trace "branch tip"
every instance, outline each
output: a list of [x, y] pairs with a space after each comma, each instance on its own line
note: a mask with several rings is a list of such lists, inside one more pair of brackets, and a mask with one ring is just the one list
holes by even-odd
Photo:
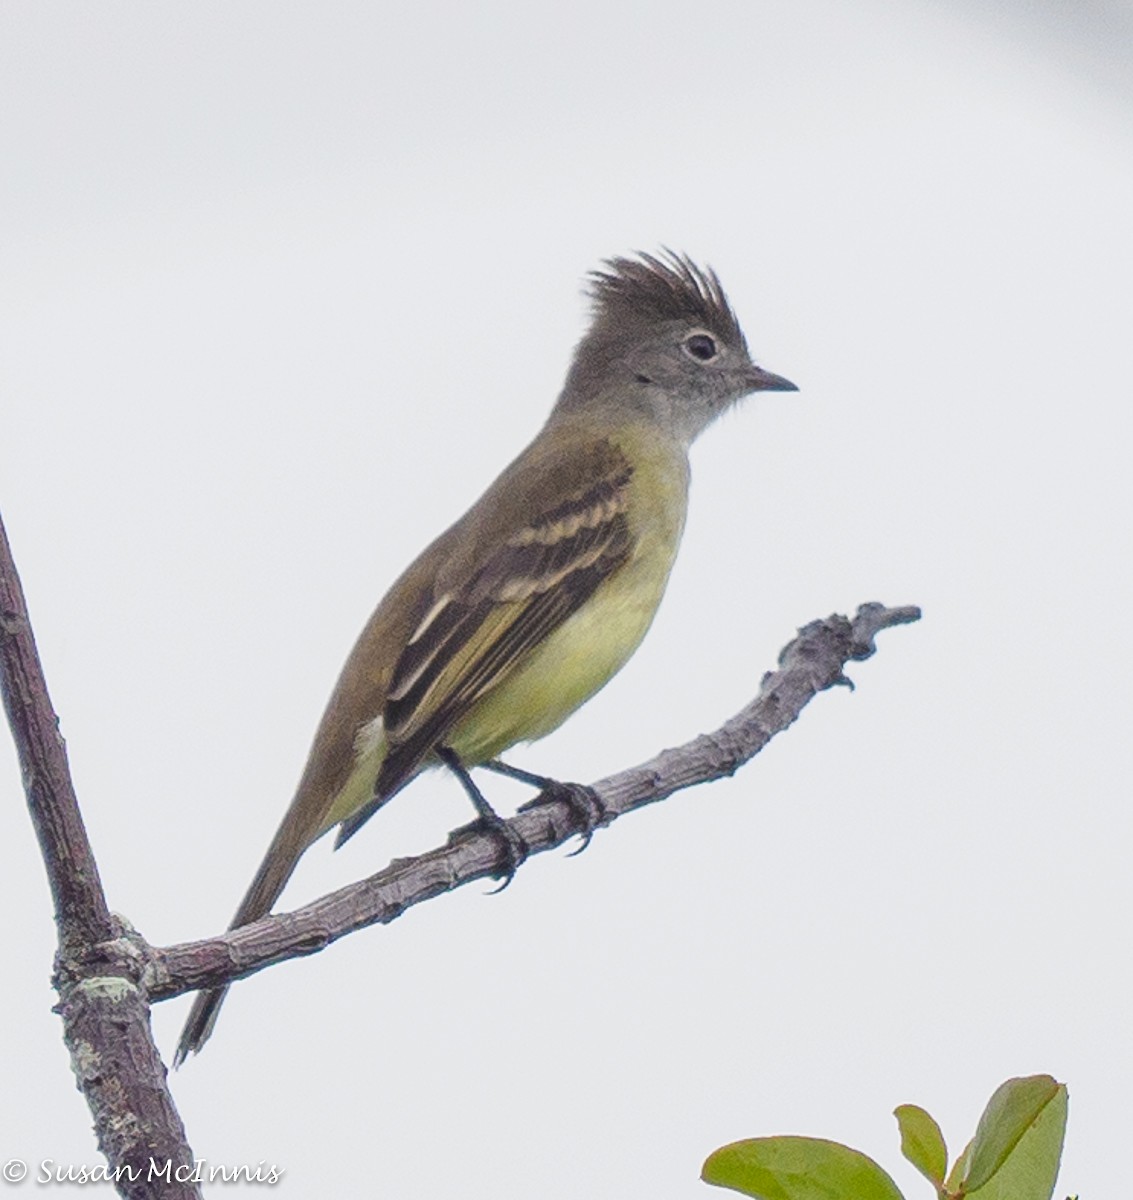
[[860, 661], [872, 656], [876, 650], [874, 639], [877, 633], [895, 626], [912, 623], [921, 619], [923, 611], [917, 606], [904, 606], [889, 608], [877, 602], [869, 602], [859, 607], [851, 625], [853, 644], [852, 658]]

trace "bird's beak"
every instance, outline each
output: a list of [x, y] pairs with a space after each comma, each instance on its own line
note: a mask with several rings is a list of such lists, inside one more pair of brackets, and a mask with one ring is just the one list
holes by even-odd
[[745, 372], [744, 379], [751, 391], [796, 391], [800, 389], [795, 384], [783, 377], [767, 371], [753, 364]]

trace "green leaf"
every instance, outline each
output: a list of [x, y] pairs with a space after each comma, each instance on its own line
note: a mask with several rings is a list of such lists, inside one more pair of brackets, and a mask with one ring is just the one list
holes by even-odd
[[703, 1165], [702, 1178], [708, 1183], [730, 1188], [759, 1200], [904, 1200], [897, 1186], [882, 1168], [865, 1155], [835, 1142], [796, 1136], [781, 1136], [746, 1140], [730, 1144], [714, 1152]]
[[911, 1163], [931, 1182], [939, 1188], [943, 1183], [947, 1165], [947, 1148], [939, 1126], [928, 1112], [916, 1105], [906, 1104], [897, 1107], [894, 1111], [901, 1137], [901, 1151], [905, 1158]]
[[1068, 1113], [1068, 1094], [1064, 1085], [1058, 1085], [1055, 1094], [1020, 1138], [999, 1168], [983, 1186], [965, 1193], [973, 1200], [1051, 1200], [1058, 1173]]
[[1061, 1085], [1047, 1074], [1008, 1080], [998, 1088], [989, 1101], [980, 1120], [972, 1145], [967, 1170], [961, 1180], [963, 1191], [970, 1194], [982, 1188], [1000, 1168], [1023, 1136], [1058, 1093]]
[[945, 1192], [950, 1195], [959, 1193], [960, 1183], [967, 1171], [973, 1144], [970, 1140], [954, 1163], [945, 1184]]

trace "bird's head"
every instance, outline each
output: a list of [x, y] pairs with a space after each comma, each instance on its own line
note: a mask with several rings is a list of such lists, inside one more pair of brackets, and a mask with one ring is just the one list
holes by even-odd
[[748, 393], [761, 390], [796, 391], [795, 384], [758, 366], [752, 361], [742, 330], [714, 272], [695, 265], [686, 257], [667, 251], [659, 255], [645, 254], [611, 259], [591, 275], [589, 292], [593, 307], [591, 324], [578, 346], [556, 411], [638, 409], [661, 421], [688, 443], [720, 413]]

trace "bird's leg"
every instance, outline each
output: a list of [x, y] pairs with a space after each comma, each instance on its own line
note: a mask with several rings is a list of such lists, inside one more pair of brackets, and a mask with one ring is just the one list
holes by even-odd
[[587, 848], [596, 829], [602, 825], [606, 814], [605, 806], [593, 788], [580, 784], [563, 782], [509, 765], [495, 758], [480, 765], [489, 770], [517, 780], [539, 789], [541, 794], [520, 807], [520, 812], [540, 805], [557, 801], [564, 801], [582, 824], [582, 844], [568, 856], [577, 855]]
[[458, 779], [477, 810], [480, 823], [497, 836], [505, 848], [506, 865], [503, 871], [503, 882], [495, 891], [502, 891], [510, 884], [516, 872], [528, 856], [528, 847], [507, 821], [499, 816], [484, 797], [457, 754], [448, 746], [436, 746], [436, 754]]

